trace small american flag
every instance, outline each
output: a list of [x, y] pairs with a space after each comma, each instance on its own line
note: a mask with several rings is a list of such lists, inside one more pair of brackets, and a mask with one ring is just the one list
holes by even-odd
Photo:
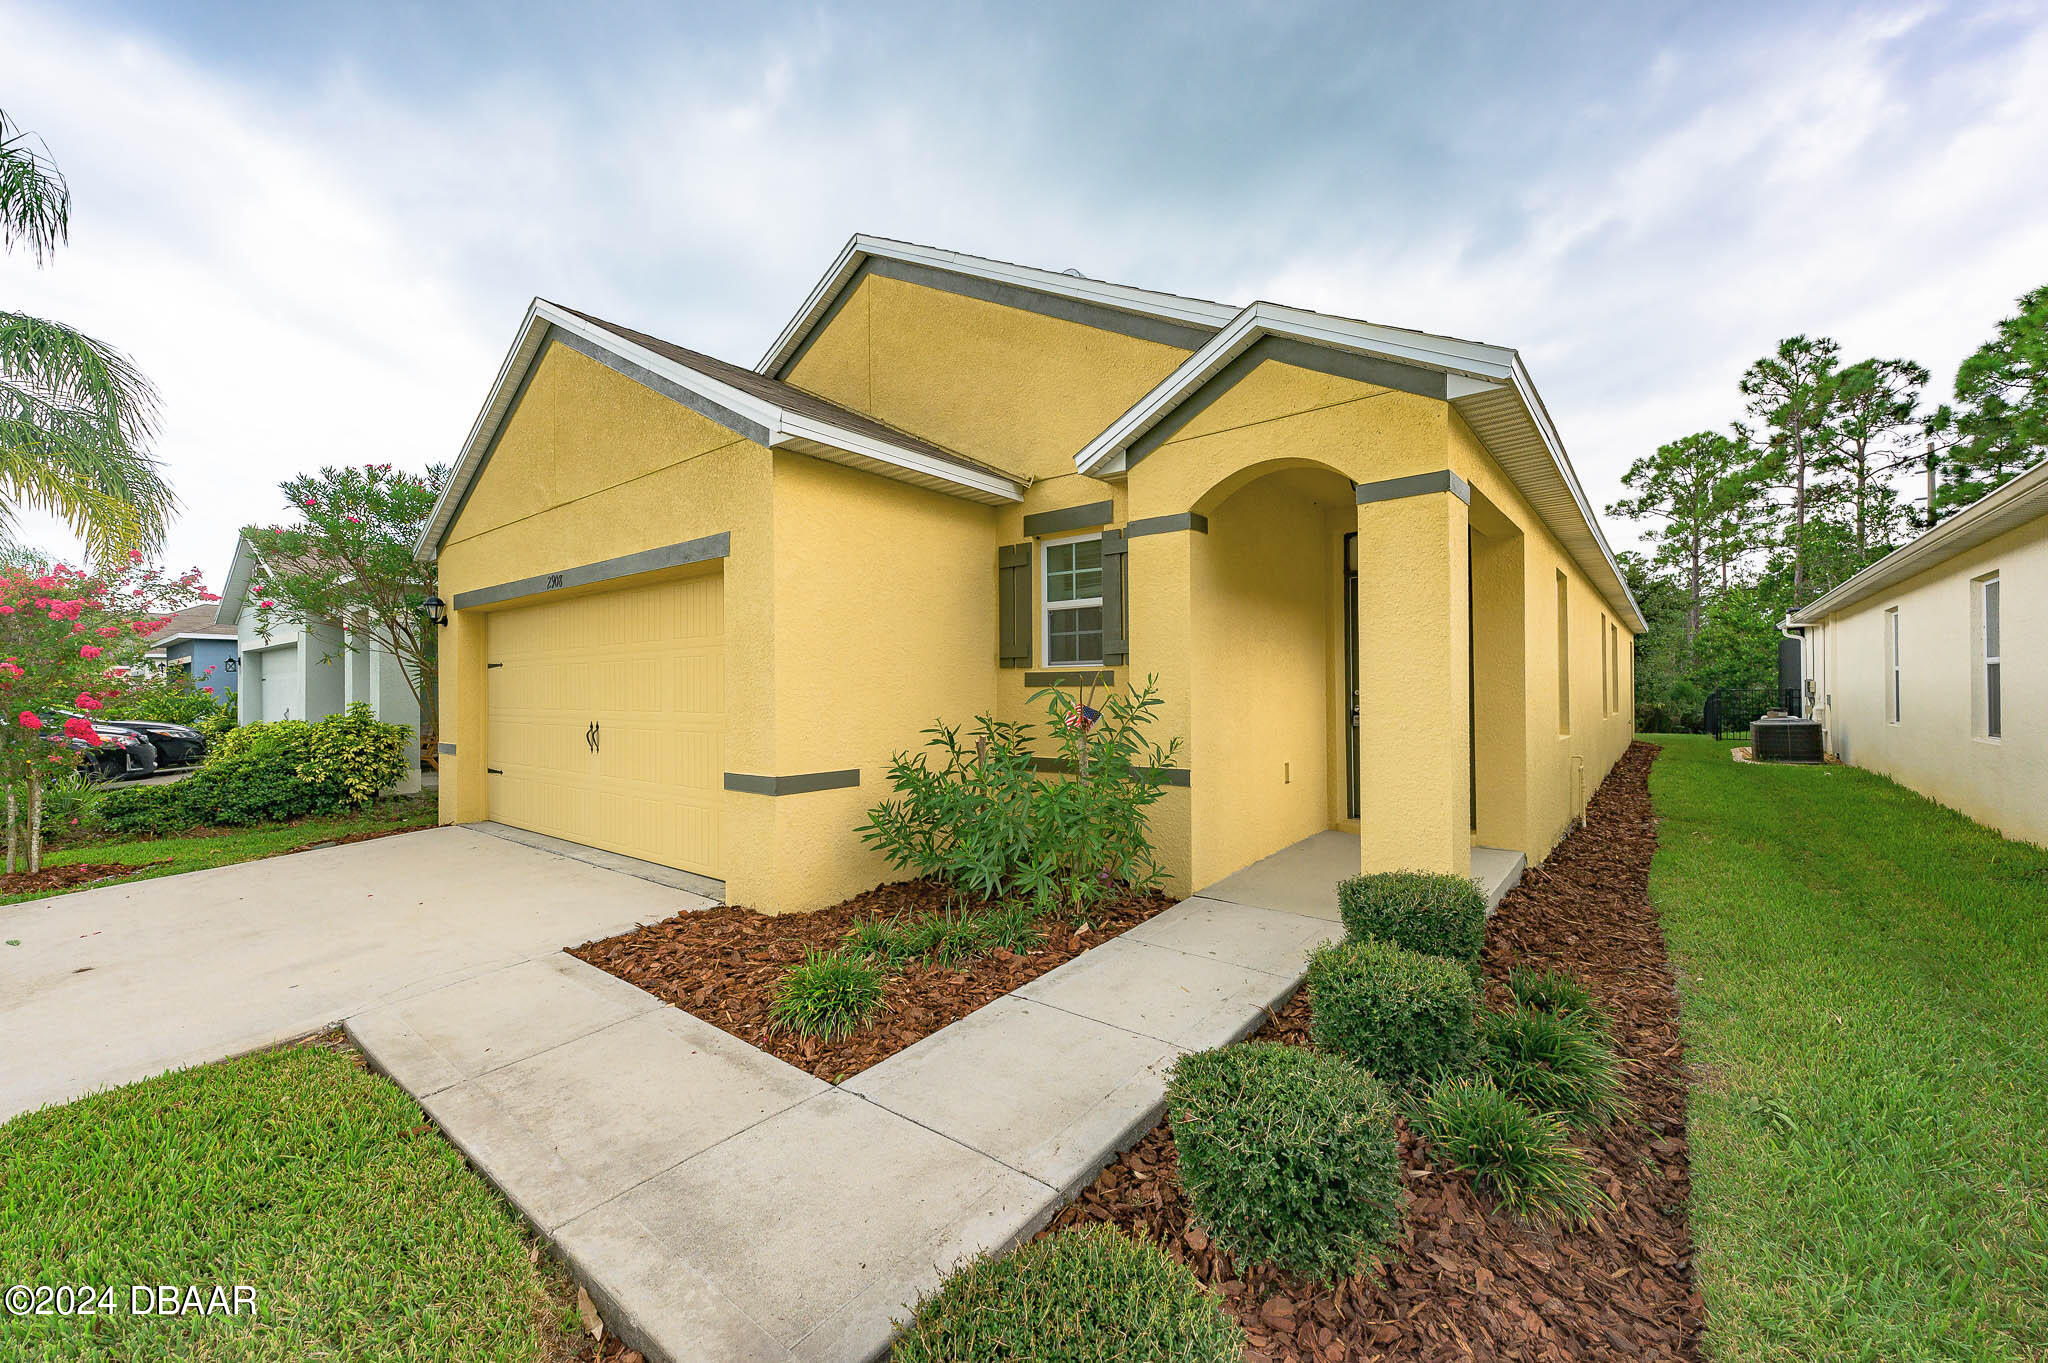
[[1084, 705], [1077, 705], [1065, 719], [1066, 727], [1087, 732], [1100, 717], [1098, 710]]

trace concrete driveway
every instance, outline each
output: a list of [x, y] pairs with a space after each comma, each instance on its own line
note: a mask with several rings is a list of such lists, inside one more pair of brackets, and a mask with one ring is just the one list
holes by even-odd
[[704, 897], [467, 828], [444, 827], [0, 908], [0, 1119], [92, 1091], [301, 1036], [372, 1006], [710, 904]]

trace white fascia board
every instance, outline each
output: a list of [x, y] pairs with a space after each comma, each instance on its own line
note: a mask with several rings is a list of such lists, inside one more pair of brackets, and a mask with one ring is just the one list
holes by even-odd
[[796, 349], [846, 283], [868, 258], [877, 257], [917, 264], [1148, 317], [1210, 328], [1224, 327], [1238, 311], [1234, 306], [1154, 291], [885, 238], [856, 233], [755, 367], [759, 373], [772, 374]]
[[185, 640], [206, 641], [233, 641], [239, 636], [235, 632], [211, 632], [185, 631], [153, 641], [152, 649], [162, 649], [171, 644]]
[[236, 625], [256, 564], [253, 547], [245, 536], [240, 536], [223, 587], [221, 604], [216, 614], [216, 624]]
[[1079, 452], [1074, 460], [1081, 473], [1100, 474], [1179, 403], [1262, 338], [1269, 335], [1295, 339], [1343, 351], [1389, 359], [1439, 371], [1487, 387], [1512, 380], [1513, 353], [1497, 347], [1343, 319], [1266, 302], [1256, 302], [1242, 309], [1223, 329]]
[[413, 550], [417, 561], [428, 561], [437, 557], [439, 543], [455, 507], [475, 472], [475, 467], [526, 369], [531, 363], [546, 325], [536, 318], [541, 302], [537, 297], [527, 307], [522, 322], [464, 442], [455, 465], [437, 500]]
[[793, 442], [815, 442], [1012, 502], [1022, 501], [1025, 487], [1006, 477], [931, 458], [922, 453], [880, 441], [792, 413], [778, 412], [769, 443], [771, 448]]

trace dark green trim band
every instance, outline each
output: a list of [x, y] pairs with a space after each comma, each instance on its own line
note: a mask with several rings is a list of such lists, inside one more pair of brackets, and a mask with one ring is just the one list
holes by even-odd
[[1026, 672], [1024, 682], [1027, 686], [1042, 687], [1060, 687], [1116, 684], [1114, 670], [1082, 671], [1050, 671]]
[[730, 553], [730, 532], [721, 532], [701, 538], [638, 552], [553, 573], [455, 594], [453, 608], [466, 609], [573, 587], [580, 587], [657, 570], [728, 557]]
[[437, 743], [437, 754], [444, 756], [450, 756], [457, 755], [457, 745], [453, 743]]
[[[1191, 785], [1191, 772], [1185, 768], [1138, 768], [1144, 773], [1161, 776], [1164, 785], [1186, 788]], [[1072, 764], [1063, 758], [1036, 756], [1030, 762], [1035, 771], [1072, 774]]]
[[1450, 493], [1469, 505], [1471, 496], [1469, 484], [1453, 471], [1447, 469], [1428, 473], [1412, 475], [1356, 485], [1356, 500], [1359, 505], [1438, 493]]
[[1337, 350], [1288, 337], [1264, 336], [1186, 397], [1161, 421], [1131, 445], [1126, 454], [1126, 469], [1159, 447], [1265, 361], [1271, 361], [1421, 396], [1447, 400], [1448, 382], [1444, 373], [1377, 357]]
[[1108, 525], [1113, 518], [1113, 503], [1106, 500], [1057, 510], [1030, 514], [1023, 518], [1023, 534], [1034, 537], [1087, 528]]
[[1171, 515], [1141, 518], [1128, 523], [1124, 530], [1126, 540], [1143, 536], [1188, 531], [1208, 534], [1209, 526], [1207, 518], [1197, 513], [1184, 512]]
[[771, 776], [726, 772], [723, 777], [724, 788], [729, 791], [774, 796], [797, 794], [858, 786], [861, 782], [858, 768], [840, 771], [807, 773], [781, 776]]

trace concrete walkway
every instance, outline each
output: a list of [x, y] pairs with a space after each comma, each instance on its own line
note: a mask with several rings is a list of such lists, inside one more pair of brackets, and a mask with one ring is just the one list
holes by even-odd
[[[1326, 830], [1268, 856], [1198, 891], [1201, 896], [1313, 916], [1336, 917], [1335, 885], [1358, 874], [1361, 861], [1359, 834]], [[1491, 911], [1518, 882], [1527, 864], [1522, 853], [1476, 845], [1471, 848], [1472, 878], [1486, 897]]]
[[708, 903], [704, 898], [457, 827], [444, 827], [0, 907], [0, 1119], [96, 1090], [303, 1036], [392, 997], [507, 966]]
[[1196, 897], [1054, 970], [834, 1088], [566, 955], [534, 960], [350, 1018], [349, 1032], [376, 1063], [416, 1094], [455, 1143], [566, 1254], [618, 1333], [654, 1359], [678, 1363], [857, 1363], [885, 1353], [897, 1323], [961, 1260], [1009, 1247], [1037, 1230], [1110, 1159], [1160, 1118], [1166, 1073], [1183, 1052], [1225, 1044], [1251, 1032], [1297, 988], [1310, 950], [1336, 934], [1334, 903], [1316, 916]]

